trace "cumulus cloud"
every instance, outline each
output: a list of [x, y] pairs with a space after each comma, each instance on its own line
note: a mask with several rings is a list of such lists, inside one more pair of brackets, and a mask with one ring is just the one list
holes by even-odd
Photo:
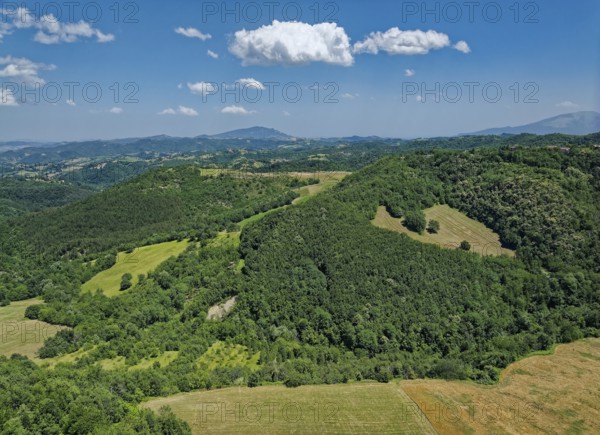
[[177, 111], [171, 108], [168, 108], [158, 113], [158, 115], [176, 115], [177, 113]]
[[76, 107], [76, 105], [75, 101], [74, 101], [70, 99], [69, 99], [66, 101], [67, 105], [74, 107], [75, 105]]
[[5, 35], [9, 34], [15, 29], [36, 29], [37, 31], [34, 37], [34, 41], [44, 44], [57, 44], [62, 42], [71, 43], [75, 42], [80, 38], [95, 38], [97, 42], [103, 43], [112, 41], [116, 38], [111, 34], [106, 34], [99, 30], [94, 28], [91, 24], [82, 20], [76, 23], [62, 23], [52, 14], [44, 15], [38, 18], [31, 13], [29, 9], [21, 7], [13, 11], [3, 10], [0, 14], [2, 17], [2, 24], [0, 27], [0, 41]]
[[339, 96], [344, 99], [349, 99], [351, 100], [356, 98], [357, 96], [358, 98], [358, 94], [345, 93]]
[[219, 54], [211, 50], [207, 50], [207, 55], [212, 58], [214, 59], [218, 59], [219, 58]]
[[416, 74], [415, 70], [411, 69], [406, 69], [404, 74], [406, 78], [407, 77], [412, 77]]
[[184, 36], [190, 38], [194, 38], [199, 39], [203, 41], [208, 40], [212, 38], [212, 35], [203, 33], [199, 30], [195, 28], [191, 27], [186, 28], [180, 27], [179, 27], [175, 29], [176, 33]]
[[170, 108], [168, 108], [158, 113], [160, 115], [180, 115], [194, 117], [199, 115], [197, 111], [192, 108], [180, 105], [177, 110]]
[[266, 89], [263, 83], [253, 78], [244, 78], [237, 80], [236, 84], [237, 83], [239, 83], [241, 87], [246, 87], [250, 88], [251, 87], [262, 91]]
[[113, 114], [119, 114], [123, 113], [123, 109], [118, 107], [114, 107], [110, 109], [109, 112]]
[[577, 104], [571, 101], [564, 101], [562, 102], [555, 105], [555, 106], [560, 108], [571, 109], [579, 108], [580, 106]]
[[191, 92], [196, 95], [202, 95], [202, 96], [214, 93], [217, 89], [213, 83], [203, 82], [199, 82], [197, 83], [188, 83], [187, 85]]
[[471, 52], [471, 50], [469, 46], [466, 41], [461, 40], [453, 46], [453, 48], [463, 53], [467, 54]]
[[335, 23], [323, 23], [312, 25], [301, 22], [281, 22], [274, 20], [272, 24], [263, 26], [255, 30], [241, 30], [235, 33], [234, 38], [229, 47], [231, 53], [242, 60], [242, 65], [303, 65], [316, 62], [345, 66], [351, 66], [354, 61], [351, 51], [350, 40], [344, 29]]
[[389, 29], [385, 32], [372, 32], [365, 40], [355, 43], [353, 49], [355, 53], [361, 53], [378, 54], [380, 50], [392, 55], [406, 55], [427, 54], [431, 50], [444, 48], [450, 45], [450, 40], [448, 35], [431, 30], [425, 32], [421, 30], [414, 30], [404, 31], [395, 26]]
[[39, 76], [39, 71], [44, 70], [52, 70], [56, 69], [56, 65], [51, 65], [40, 63], [36, 63], [26, 58], [17, 58], [10, 56], [0, 57], [0, 78], [27, 83], [38, 83], [41, 85], [45, 84], [45, 80]]
[[225, 114], [244, 115], [248, 115], [256, 112], [252, 111], [249, 111], [243, 107], [235, 105], [225, 107], [220, 111]]
[[198, 116], [198, 112], [192, 108], [187, 107], [183, 106], [179, 106], [178, 109], [178, 113], [185, 116], [189, 116], [191, 117]]

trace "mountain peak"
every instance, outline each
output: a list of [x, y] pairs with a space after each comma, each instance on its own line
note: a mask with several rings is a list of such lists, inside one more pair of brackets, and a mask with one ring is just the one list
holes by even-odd
[[559, 133], [570, 135], [582, 135], [600, 132], [600, 113], [592, 111], [581, 111], [556, 116], [533, 123], [525, 125], [514, 127], [492, 128], [465, 135], [496, 135], [511, 134], [513, 135], [525, 133], [537, 134], [541, 135]]

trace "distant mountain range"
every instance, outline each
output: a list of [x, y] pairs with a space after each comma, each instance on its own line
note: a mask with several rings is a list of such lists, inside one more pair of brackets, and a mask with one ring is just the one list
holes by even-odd
[[46, 146], [49, 147], [55, 145], [54, 143], [48, 143], [36, 141], [9, 141], [5, 142], [0, 142], [0, 153], [7, 151], [16, 150], [25, 148], [38, 147], [42, 147]]
[[[381, 142], [397, 142], [399, 140], [374, 136], [355, 136], [331, 138], [319, 138], [311, 139], [291, 136], [276, 129], [257, 126], [249, 128], [240, 129], [214, 135], [204, 135], [193, 137], [175, 137], [163, 135], [141, 138], [126, 138], [110, 140], [97, 140], [74, 142], [43, 143], [35, 141], [22, 141], [0, 142], [0, 161], [28, 163], [41, 163], [86, 157], [90, 158], [151, 153], [155, 154], [168, 153], [210, 152], [228, 149], [273, 149], [281, 146], [293, 144], [297, 145], [304, 144], [312, 146], [369, 142], [375, 145]], [[523, 126], [490, 129], [461, 135], [459, 136], [516, 135], [526, 133], [541, 135], [559, 133], [567, 135], [582, 135], [600, 132], [600, 112], [578, 112], [558, 116]]]
[[208, 136], [206, 135], [200, 137], [206, 137], [212, 139], [240, 139], [283, 140], [283, 141], [290, 140], [294, 140], [295, 138], [275, 129], [257, 126], [244, 129], [239, 129], [215, 135]]
[[600, 132], [600, 112], [584, 111], [560, 115], [533, 123], [521, 126], [497, 128], [493, 128], [462, 135], [499, 135], [508, 134], [512, 135], [528, 133], [541, 135], [559, 133], [570, 135], [582, 135]]

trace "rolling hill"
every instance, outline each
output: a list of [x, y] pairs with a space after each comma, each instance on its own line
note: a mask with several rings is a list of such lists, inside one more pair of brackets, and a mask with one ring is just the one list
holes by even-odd
[[[203, 175], [193, 166], [156, 170], [66, 207], [16, 219], [24, 238], [4, 242], [0, 260], [9, 273], [0, 274], [0, 292], [39, 292], [46, 304], [25, 310], [27, 319], [70, 327], [49, 338], [39, 352], [40, 358], [60, 363], [39, 366], [22, 357], [0, 358], [0, 380], [9, 397], [0, 396], [5, 425], [24, 421], [30, 432], [93, 432], [93, 428], [114, 428], [113, 433], [133, 433], [117, 429], [142, 419], [153, 427], [183, 424], [167, 410], [152, 415], [136, 408], [143, 400], [193, 391], [280, 383], [291, 388], [305, 385], [353, 383], [370, 379], [384, 384], [394, 379], [439, 378], [497, 384], [502, 369], [526, 355], [585, 337], [600, 336], [600, 298], [597, 291], [600, 267], [599, 182], [600, 152], [592, 147], [573, 147], [568, 154], [556, 148], [511, 147], [460, 151], [435, 151], [388, 156], [346, 177], [311, 198], [286, 207], [298, 182], [278, 177]], [[110, 265], [111, 250], [154, 239], [155, 234], [171, 240], [190, 234], [198, 240], [178, 256], [164, 261], [117, 297], [80, 291], [81, 284]], [[396, 219], [426, 212], [453, 233], [452, 220], [470, 218], [461, 236], [475, 228], [516, 251], [516, 257], [484, 256], [458, 249], [444, 249], [371, 224], [381, 206]], [[219, 320], [207, 320], [209, 309], [235, 297], [235, 306]], [[53, 254], [34, 265], [19, 243], [27, 243]], [[85, 265], [80, 260], [85, 256], [98, 260]], [[93, 419], [87, 418], [90, 409], [98, 410]], [[241, 227], [235, 223], [254, 215]], [[215, 229], [227, 229], [210, 239]]]

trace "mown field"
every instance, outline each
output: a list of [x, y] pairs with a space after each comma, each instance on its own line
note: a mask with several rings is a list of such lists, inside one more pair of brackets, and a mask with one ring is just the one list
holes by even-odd
[[332, 385], [304, 386], [292, 389], [277, 385], [253, 388], [239, 387], [189, 393], [151, 400], [141, 405], [156, 411], [168, 404], [175, 414], [189, 423], [194, 433], [322, 433], [489, 434], [577, 434], [600, 433], [600, 339], [587, 339], [558, 346], [553, 354], [531, 356], [513, 364], [503, 371], [500, 383], [489, 387], [463, 381], [422, 380], [403, 381], [386, 384], [367, 382]]
[[231, 434], [326, 433], [391, 434], [435, 434], [428, 421], [413, 411], [414, 404], [397, 383], [383, 384], [366, 382], [338, 385], [303, 386], [291, 390], [282, 386], [267, 386], [251, 389], [244, 387], [181, 394], [145, 402], [142, 406], [158, 411], [162, 406], [169, 405], [176, 415], [188, 422], [194, 434], [208, 433]]
[[498, 235], [481, 223], [470, 218], [459, 211], [446, 205], [437, 205], [424, 211], [427, 221], [436, 220], [440, 223], [440, 231], [436, 234], [431, 234], [426, 231], [421, 234], [411, 231], [404, 226], [403, 219], [393, 218], [383, 206], [379, 207], [375, 219], [371, 222], [377, 227], [406, 234], [413, 239], [425, 243], [435, 244], [450, 249], [455, 249], [459, 247], [461, 242], [465, 240], [471, 244], [471, 251], [486, 256], [494, 256], [505, 255], [513, 257], [516, 253], [509, 249], [503, 248]]
[[106, 296], [117, 296], [120, 292], [120, 284], [123, 274], [129, 273], [133, 276], [132, 283], [134, 285], [138, 283], [138, 274], [146, 274], [171, 257], [181, 254], [189, 245], [188, 241], [173, 241], [137, 248], [130, 253], [120, 252], [117, 258], [117, 263], [112, 267], [96, 275], [90, 280], [82, 285], [81, 292], [92, 292], [99, 288], [103, 289]]
[[528, 357], [509, 366], [502, 374], [500, 384], [493, 386], [482, 386], [467, 382], [450, 382], [438, 380], [424, 380], [406, 381], [401, 383], [403, 390], [417, 403], [436, 430], [442, 434], [498, 434], [502, 433], [523, 434], [585, 434], [600, 433], [600, 339], [587, 339], [573, 343], [557, 346], [553, 354]]
[[35, 299], [13, 302], [8, 306], [4, 307], [0, 307], [0, 354], [8, 357], [15, 353], [23, 355], [35, 361], [39, 361], [36, 357], [36, 353], [42, 346], [46, 338], [54, 336], [62, 327], [35, 320], [26, 319], [24, 315], [27, 307], [31, 305], [39, 304], [43, 304], [43, 300]]

